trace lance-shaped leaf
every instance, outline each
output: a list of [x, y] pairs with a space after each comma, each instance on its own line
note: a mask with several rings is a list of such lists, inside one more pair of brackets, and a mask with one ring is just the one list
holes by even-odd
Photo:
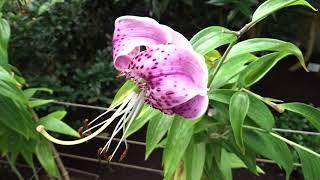
[[275, 39], [265, 38], [254, 38], [237, 43], [231, 50], [227, 57], [227, 59], [243, 54], [250, 53], [265, 51], [273, 51], [291, 54], [297, 57], [302, 66], [307, 70], [307, 69], [304, 63], [304, 58], [302, 53], [298, 47], [291, 43]]
[[52, 102], [54, 102], [54, 100], [50, 99], [37, 99], [35, 100], [30, 100], [29, 102], [29, 106], [32, 108], [42, 106], [48, 104]]
[[172, 123], [173, 119], [174, 116], [170, 116], [162, 113], [157, 116], [153, 118], [149, 121], [146, 138], [146, 148], [145, 159], [147, 159], [152, 152], [157, 146], [158, 144], [164, 136], [168, 131]]
[[307, 151], [304, 149], [302, 149], [297, 147], [295, 148], [299, 155], [302, 166], [303, 176], [304, 176], [304, 180], [317, 180], [319, 179], [320, 165], [320, 158], [319, 154], [313, 154], [308, 151]]
[[206, 144], [204, 143], [196, 143], [193, 141], [191, 141], [186, 151], [184, 158], [186, 173], [186, 180], [200, 180], [202, 176], [203, 169], [205, 164], [206, 152]]
[[50, 149], [50, 144], [45, 140], [40, 140], [42, 141], [38, 142], [35, 149], [36, 155], [40, 163], [44, 169], [45, 169], [49, 176], [58, 177], [59, 172], [58, 171], [51, 148]]
[[5, 126], [10, 129], [18, 133], [27, 138], [34, 137], [38, 136], [37, 135], [35, 129], [35, 125], [32, 119], [32, 114], [28, 111], [26, 106], [18, 102], [13, 101], [13, 100], [6, 97], [0, 95], [0, 115], [1, 113], [0, 120], [0, 126]]
[[154, 118], [160, 118], [161, 116], [161, 112], [147, 105], [145, 105], [142, 109], [137, 118], [133, 121], [128, 130], [126, 134], [126, 137], [128, 137], [132, 134], [139, 130], [141, 128], [150, 120]]
[[248, 95], [244, 92], [238, 92], [233, 95], [232, 96], [230, 102], [229, 109], [230, 123], [232, 128], [236, 143], [242, 151], [243, 153], [245, 150], [245, 149], [243, 141], [242, 129], [245, 118], [249, 109], [250, 101]]
[[297, 113], [303, 116], [308, 120], [309, 120], [312, 125], [315, 126], [320, 132], [320, 110], [309, 105], [301, 103], [283, 103], [285, 104], [280, 104], [280, 107], [286, 110]]
[[[249, 118], [253, 120], [258, 126], [266, 130], [271, 131], [271, 130], [274, 125], [274, 118], [271, 112], [267, 106], [260, 100], [251, 95], [249, 95], [250, 100], [250, 104], [249, 109], [247, 114]], [[215, 90], [211, 90], [209, 93], [209, 99], [211, 100], [220, 102], [225, 104], [229, 104], [232, 95], [238, 91], [227, 89], [217, 89]]]
[[51, 94], [54, 92], [50, 89], [46, 88], [30, 88], [23, 90], [23, 93], [27, 99], [29, 99], [33, 97], [35, 93], [39, 91], [44, 92], [46, 92]]
[[252, 17], [252, 21], [251, 22], [253, 25], [266, 17], [271, 14], [283, 8], [291, 6], [300, 5], [309, 7], [314, 10], [316, 11], [316, 9], [310, 5], [307, 1], [303, 0], [267, 0], [257, 8]]
[[216, 76], [213, 80], [210, 86], [210, 89], [216, 89], [221, 87], [231, 82], [229, 81], [233, 78], [246, 68], [246, 63], [250, 62], [259, 58], [249, 53], [247, 54], [242, 54], [238, 56], [236, 56], [230, 59], [225, 63], [221, 66], [221, 68], [218, 72]]
[[240, 87], [248, 87], [254, 84], [266, 75], [269, 70], [271, 70], [274, 65], [279, 61], [288, 55], [290, 55], [288, 53], [284, 53], [274, 52], [275, 53], [268, 54], [264, 56], [263, 56], [256, 61], [248, 65], [246, 69], [241, 72], [239, 76], [238, 83]]
[[7, 51], [8, 43], [10, 36], [10, 28], [8, 23], [5, 19], [1, 18], [0, 19], [0, 66], [6, 66], [8, 62], [8, 56]]
[[129, 80], [130, 81], [126, 81], [118, 91], [115, 96], [112, 102], [111, 106], [117, 105], [119, 103], [123, 100], [124, 100], [127, 95], [128, 97], [128, 95], [136, 90], [137, 90], [137, 86], [133, 82]]
[[293, 169], [293, 159], [291, 153], [291, 152], [286, 144], [282, 141], [274, 137], [267, 133], [257, 132], [247, 130], [245, 131], [244, 132], [244, 137], [246, 145], [257, 153], [262, 155], [277, 162], [277, 164], [285, 170], [287, 175], [287, 179], [288, 179]]
[[237, 38], [234, 34], [224, 32], [229, 30], [223, 27], [217, 26], [212, 26], [207, 28], [206, 28], [197, 33], [190, 41], [195, 51], [203, 55], [204, 55], [216, 48], [226, 44], [228, 44], [233, 41]]
[[46, 130], [48, 130], [72, 136], [76, 137], [80, 137], [79, 133], [73, 129], [68, 125], [62, 121], [60, 120], [66, 115], [66, 111], [57, 111], [52, 113], [51, 113], [44, 117], [40, 118], [39, 123], [40, 124], [44, 126]]
[[163, 156], [164, 172], [164, 176], [166, 180], [169, 180], [178, 166], [180, 161], [182, 160], [183, 155], [185, 152], [192, 137], [193, 133], [193, 127], [196, 122], [197, 121], [188, 121], [183, 118], [179, 117], [176, 117], [173, 122], [168, 135], [167, 140], [164, 151]]

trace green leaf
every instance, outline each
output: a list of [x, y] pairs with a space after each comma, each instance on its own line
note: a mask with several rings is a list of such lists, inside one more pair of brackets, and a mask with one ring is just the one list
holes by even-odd
[[295, 148], [299, 155], [302, 166], [303, 176], [304, 176], [304, 180], [317, 180], [319, 179], [320, 165], [320, 156], [317, 156], [311, 153], [300, 148], [296, 148], [298, 147]]
[[255, 151], [255, 152], [275, 161], [281, 167], [286, 171], [287, 179], [290, 175], [293, 169], [293, 158], [291, 152], [288, 147], [287, 144], [280, 140], [274, 137], [267, 133], [260, 132], [256, 132], [251, 130], [247, 130], [245, 131], [244, 132], [244, 137], [246, 145], [247, 146], [251, 149]]
[[47, 99], [49, 100], [43, 99], [38, 99], [34, 100], [30, 100], [29, 102], [29, 106], [32, 108], [37, 107], [48, 104], [54, 101], [55, 100]]
[[221, 68], [218, 72], [216, 76], [213, 80], [210, 86], [210, 89], [216, 89], [221, 87], [229, 83], [232, 78], [233, 78], [243, 70], [246, 68], [246, 63], [250, 62], [257, 59], [257, 57], [249, 53], [250, 54], [242, 54], [238, 56], [236, 56], [230, 59], [225, 63], [223, 64]]
[[3, 125], [16, 132], [27, 138], [33, 137], [37, 137], [37, 134], [35, 130], [35, 123], [33, 122], [32, 115], [26, 108], [27, 107], [18, 102], [14, 102], [14, 101], [6, 97], [0, 95], [0, 115], [1, 113], [0, 119], [0, 123], [1, 127]]
[[5, 19], [1, 18], [0, 19], [0, 66], [7, 66], [8, 62], [8, 58], [7, 49], [10, 36], [10, 27], [8, 23]]
[[145, 105], [142, 109], [137, 118], [133, 121], [128, 130], [126, 134], [126, 137], [128, 137], [143, 127], [150, 119], [159, 117], [161, 116], [161, 112], [153, 108], [148, 105]]
[[33, 156], [33, 152], [29, 151], [24, 151], [26, 150], [22, 151], [21, 150], [21, 154], [24, 159], [28, 164], [29, 165], [32, 167], [34, 167]]
[[314, 126], [320, 131], [320, 110], [309, 105], [301, 103], [293, 102], [295, 103], [288, 103], [280, 104], [280, 107], [286, 110], [297, 113], [303, 116]]
[[237, 157], [241, 159], [241, 160], [245, 165], [252, 173], [257, 174], [256, 156], [256, 153], [252, 150], [249, 148], [248, 147], [244, 153], [243, 153], [236, 144], [236, 143], [233, 137], [228, 139], [230, 140], [225, 142], [224, 141], [225, 148], [230, 152], [234, 153]]
[[247, 94], [243, 92], [235, 92], [237, 93], [233, 94], [230, 101], [229, 110], [230, 121], [233, 132], [235, 139], [236, 143], [242, 151], [243, 153], [245, 150], [243, 140], [242, 129], [245, 118], [249, 109], [250, 102], [249, 98]]
[[164, 175], [165, 179], [170, 179], [178, 166], [188, 146], [190, 141], [193, 134], [193, 127], [196, 122], [195, 120], [190, 121], [185, 119], [181, 117], [176, 116], [174, 119], [171, 127], [167, 137], [167, 142], [163, 153]]
[[47, 92], [51, 94], [54, 92], [50, 89], [46, 88], [29, 88], [24, 90], [23, 91], [23, 92], [27, 99], [29, 99], [33, 97], [36, 92], [40, 91], [45, 92]]
[[58, 177], [59, 174], [52, 151], [50, 147], [50, 144], [45, 140], [41, 140], [43, 141], [38, 142], [35, 149], [36, 155], [40, 163], [44, 169], [45, 169], [49, 176]]
[[296, 56], [303, 67], [308, 71], [306, 67], [304, 62], [304, 58], [302, 53], [298, 47], [291, 43], [275, 39], [265, 38], [255, 38], [253, 39], [249, 39], [238, 43], [234, 46], [233, 47], [227, 57], [227, 59], [243, 54], [258, 52], [265, 51], [271, 51], [282, 52], [287, 54], [291, 54]]
[[217, 26], [212, 26], [204, 29], [197, 33], [190, 41], [195, 51], [203, 55], [204, 55], [216, 48], [226, 44], [228, 44], [236, 39], [236, 35], [229, 33], [224, 32], [229, 30], [223, 27]]
[[191, 141], [186, 151], [184, 160], [185, 162], [186, 176], [186, 180], [200, 180], [202, 176], [203, 169], [204, 167], [206, 155], [206, 144], [204, 143], [199, 143], [197, 144], [193, 142], [195, 141]]
[[[274, 125], [275, 121], [273, 116], [271, 112], [267, 106], [260, 100], [251, 95], [249, 95], [250, 101], [250, 106], [248, 111], [247, 116], [251, 119], [260, 127], [270, 132]], [[210, 100], [217, 101], [225, 104], [229, 104], [232, 95], [236, 92], [235, 90], [225, 89], [216, 89], [214, 90], [210, 90], [208, 95]]]
[[174, 116], [171, 116], [161, 113], [160, 114], [156, 116], [149, 121], [146, 138], [146, 152], [145, 159], [147, 159], [152, 152], [157, 146], [158, 144], [164, 136], [168, 131], [172, 123]]
[[13, 78], [14, 77], [7, 72], [4, 68], [0, 66], [0, 95], [5, 96], [16, 101], [18, 101], [24, 104], [27, 103], [27, 100], [20, 89], [19, 89], [17, 85], [18, 85], [17, 81]]
[[128, 80], [130, 81], [126, 81], [124, 85], [119, 89], [114, 98], [112, 102], [111, 106], [114, 106], [118, 104], [124, 100], [125, 98], [126, 97], [131, 93], [137, 90], [137, 86], [133, 83], [135, 82]]
[[285, 57], [289, 55], [290, 54], [285, 53], [281, 53], [276, 52], [268, 54], [264, 56], [263, 56], [256, 61], [249, 64], [246, 69], [241, 72], [239, 76], [238, 85], [239, 83], [240, 87], [249, 87], [254, 84], [266, 75], [269, 70], [271, 70], [274, 65], [279, 61]]
[[[233, 168], [245, 168], [247, 169], [248, 167], [246, 165], [236, 154], [228, 152], [224, 149], [222, 149], [222, 153], [221, 154], [223, 161], [221, 162], [223, 167], [223, 164], [228, 164]], [[256, 166], [257, 172], [261, 174], [265, 174], [265, 172], [258, 166]]]
[[250, 101], [250, 106], [248, 112], [248, 117], [254, 121], [258, 126], [268, 131], [271, 131], [274, 126], [275, 122], [274, 116], [270, 110], [262, 101], [251, 95], [249, 95]]
[[316, 9], [310, 5], [307, 1], [303, 0], [267, 0], [257, 8], [253, 15], [251, 23], [254, 24], [258, 22], [266, 17], [271, 14], [283, 8], [296, 5], [301, 5], [306, 6], [316, 11]]
[[79, 133], [73, 129], [68, 125], [62, 121], [60, 120], [66, 115], [66, 111], [57, 111], [52, 113], [51, 113], [48, 115], [39, 119], [39, 124], [43, 125], [44, 126], [46, 130], [48, 130], [72, 136], [76, 137], [80, 137]]
[[0, 66], [0, 80], [3, 81], [14, 84], [17, 84], [17, 81], [12, 77], [7, 70]]

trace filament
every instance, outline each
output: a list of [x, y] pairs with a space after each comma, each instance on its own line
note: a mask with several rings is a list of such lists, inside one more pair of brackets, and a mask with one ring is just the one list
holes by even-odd
[[[135, 99], [134, 99], [129, 103], [128, 107], [129, 107], [121, 118], [117, 124], [114, 131], [113, 132], [111, 136], [106, 144], [103, 148], [102, 151], [106, 150], [107, 152], [108, 150], [112, 140], [114, 137], [124, 125], [126, 123], [127, 117], [127, 116], [131, 114], [130, 113], [132, 109], [136, 104], [137, 100]], [[119, 128], [120, 123], [121, 125]], [[121, 122], [125, 121], [124, 122], [124, 123]], [[137, 99], [139, 99], [138, 97]]]
[[40, 133], [46, 138], [52, 142], [62, 145], [74, 145], [83, 143], [93, 138], [99, 134], [103, 131], [108, 127], [110, 123], [112, 123], [114, 119], [121, 115], [122, 111], [126, 105], [130, 102], [131, 99], [136, 99], [137, 95], [134, 93], [132, 93], [129, 95], [120, 103], [118, 104], [122, 104], [120, 106], [111, 117], [107, 120], [106, 120], [104, 125], [102, 126], [96, 131], [88, 136], [85, 137], [77, 140], [67, 141], [57, 139], [52, 136], [46, 132], [45, 127], [42, 125], [37, 126], [36, 130]]
[[138, 101], [136, 106], [133, 108], [136, 108], [132, 111], [133, 113], [129, 115], [130, 120], [129, 121], [127, 126], [118, 144], [117, 145], [117, 146], [112, 154], [109, 158], [110, 162], [111, 161], [116, 152], [124, 138], [125, 138], [125, 134], [126, 134], [131, 124], [140, 111], [140, 110], [143, 105], [144, 100], [143, 96], [143, 92], [141, 92], [138, 98]]

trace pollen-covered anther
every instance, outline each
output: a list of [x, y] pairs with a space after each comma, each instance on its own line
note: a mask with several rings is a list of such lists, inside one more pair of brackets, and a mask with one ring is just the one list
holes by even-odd
[[78, 132], [81, 138], [85, 137], [84, 136], [83, 134], [84, 128], [84, 127], [80, 127], [78, 130]]
[[121, 155], [119, 159], [119, 161], [121, 161], [125, 158], [126, 158], [127, 155], [129, 150], [129, 145], [127, 145], [126, 148]]
[[106, 152], [105, 150], [104, 152], [102, 147], [100, 147], [97, 152], [97, 157], [100, 159], [106, 159], [107, 155], [106, 156]]
[[83, 120], [82, 124], [83, 124], [82, 128], [83, 126], [83, 130], [87, 131], [86, 132], [82, 134], [84, 135], [88, 134], [87, 135], [93, 134], [92, 133], [89, 129], [88, 131], [89, 127], [89, 124], [88, 126], [89, 121], [90, 120], [87, 119]]

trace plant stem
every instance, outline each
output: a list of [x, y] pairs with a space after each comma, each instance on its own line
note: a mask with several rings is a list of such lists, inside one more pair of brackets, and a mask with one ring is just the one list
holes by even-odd
[[265, 98], [247, 89], [243, 88], [241, 88], [241, 91], [243, 91], [249, 94], [262, 101], [271, 107], [275, 110], [280, 113], [283, 113], [284, 111], [284, 109], [282, 108], [277, 104], [268, 100]]
[[270, 132], [266, 130], [259, 128], [251, 126], [248, 126], [246, 125], [242, 127], [244, 127], [244, 128], [253, 130], [262, 132], [267, 133], [276, 138], [296, 148], [297, 148], [301, 149], [318, 157], [320, 157], [320, 154], [317, 153], [308, 148], [296, 143], [281, 136], [273, 132]]
[[301, 149], [314, 155], [318, 157], [320, 157], [320, 154], [317, 153], [308, 148], [296, 143], [285, 138], [279, 135], [272, 132], [270, 132], [270, 136], [271, 135], [277, 138], [278, 139], [279, 139], [294, 147]]
[[222, 65], [226, 59], [227, 56], [232, 48], [236, 43], [239, 38], [254, 25], [251, 21], [250, 23], [247, 24], [242, 28], [238, 31], [225, 31], [225, 33], [228, 33], [236, 35], [237, 38], [229, 44], [229, 45], [221, 58], [218, 62], [217, 66], [216, 66], [212, 75], [209, 80], [210, 87], [215, 77], [220, 69]]
[[224, 53], [220, 60], [218, 62], [217, 66], [216, 66], [212, 75], [209, 81], [210, 82], [209, 84], [211, 85], [215, 77], [220, 69], [228, 54], [232, 48], [235, 43], [236, 45], [237, 40], [236, 38], [236, 40], [231, 42]]
[[24, 180], [23, 176], [21, 174], [16, 167], [12, 161], [7, 155], [6, 158], [13, 172], [15, 173], [19, 180]]

